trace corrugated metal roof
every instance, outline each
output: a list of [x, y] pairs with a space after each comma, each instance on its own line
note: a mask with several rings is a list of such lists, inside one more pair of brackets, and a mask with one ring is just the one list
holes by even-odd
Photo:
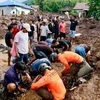
[[78, 10], [82, 10], [87, 9], [88, 11], [89, 7], [88, 3], [77, 3], [73, 9]]
[[1, 3], [0, 2], [0, 7], [5, 6], [19, 6], [24, 8], [27, 9], [33, 10], [34, 9], [29, 6], [21, 2], [19, 2], [15, 0], [7, 0], [5, 1]]

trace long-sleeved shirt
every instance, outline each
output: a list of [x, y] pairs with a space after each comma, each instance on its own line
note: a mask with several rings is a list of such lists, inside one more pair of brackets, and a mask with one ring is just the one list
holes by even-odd
[[83, 62], [83, 58], [79, 55], [73, 52], [69, 51], [66, 51], [62, 54], [58, 54], [58, 60], [65, 66], [65, 70], [64, 68], [63, 73], [68, 72], [66, 71], [70, 69], [70, 68], [69, 64], [72, 63], [74, 63], [79, 64]]
[[47, 86], [48, 89], [52, 94], [54, 98], [54, 100], [64, 100], [66, 91], [65, 87], [61, 79], [58, 74], [55, 70], [47, 70], [44, 75], [40, 80], [35, 83], [32, 83], [31, 88], [31, 89], [35, 90], [43, 86]]
[[21, 76], [19, 72], [18, 74], [14, 68], [14, 65], [10, 67], [10, 68], [6, 73], [4, 77], [4, 86], [5, 86], [10, 83], [12, 83], [16, 84], [17, 87], [20, 82], [21, 78]]

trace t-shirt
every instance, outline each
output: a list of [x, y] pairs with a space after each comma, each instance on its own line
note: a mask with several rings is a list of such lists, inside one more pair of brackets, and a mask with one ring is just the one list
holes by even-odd
[[34, 30], [34, 26], [30, 26], [31, 28], [31, 30], [28, 35], [30, 36], [28, 37], [32, 37], [35, 29]]
[[37, 28], [36, 24], [32, 24], [32, 25], [34, 28], [34, 32], [37, 32]]
[[59, 32], [59, 24], [57, 20], [55, 21], [54, 21], [55, 33], [58, 34]]
[[47, 27], [48, 29], [48, 33], [52, 33], [49, 29], [48, 25]]
[[60, 32], [65, 33], [66, 33], [66, 23], [62, 23], [62, 21], [59, 25], [59, 28]]
[[48, 44], [52, 44], [52, 43], [54, 39], [50, 38], [46, 39], [46, 41]]
[[14, 36], [19, 32], [19, 30], [16, 26], [16, 28], [13, 28], [13, 32], [12, 32]]
[[62, 48], [63, 51], [65, 51], [69, 48], [70, 50], [71, 46], [71, 42], [67, 40], [60, 40], [59, 43], [59, 45], [55, 46], [52, 45], [51, 47], [54, 49], [55, 48]]
[[74, 30], [75, 32], [76, 27], [78, 24], [78, 22], [71, 19], [70, 18], [71, 25], [70, 26], [70, 30]]
[[84, 47], [86, 53], [88, 53], [90, 50], [86, 44], [80, 44], [80, 46]]
[[41, 51], [45, 54], [47, 55], [45, 56], [49, 56], [52, 52], [53, 53], [52, 47], [51, 49], [50, 47], [43, 45], [36, 45], [35, 47], [37, 51]]
[[13, 34], [11, 32], [7, 32], [5, 36], [5, 42], [8, 47], [12, 47], [12, 45], [10, 41], [10, 39], [14, 39]]
[[23, 24], [19, 23], [21, 24], [18, 24], [18, 29], [21, 30], [22, 30]]
[[51, 66], [51, 65], [50, 61], [46, 58], [41, 58], [43, 59], [38, 59], [32, 63], [31, 69], [34, 71], [38, 72], [38, 67], [39, 69], [40, 64], [45, 63], [49, 66]]
[[27, 54], [28, 52], [28, 33], [24, 33], [21, 31], [17, 33], [15, 37], [15, 42], [19, 43], [18, 44], [17, 47], [18, 45], [18, 52], [22, 54]]
[[60, 48], [67, 47], [67, 42], [64, 40], [60, 40], [59, 43], [60, 44], [54, 47], [56, 48]]
[[46, 26], [41, 25], [43, 26], [40, 27], [41, 31], [41, 36], [47, 36], [48, 27]]
[[50, 32], [47, 33], [53, 33], [53, 27], [51, 23], [49, 23], [48, 26], [48, 28]]

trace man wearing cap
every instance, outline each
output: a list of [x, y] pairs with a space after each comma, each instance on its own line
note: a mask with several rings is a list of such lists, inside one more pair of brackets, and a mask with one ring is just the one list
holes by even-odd
[[21, 31], [16, 34], [14, 42], [15, 42], [15, 49], [16, 53], [17, 61], [22, 61], [26, 63], [24, 64], [28, 63], [28, 56], [29, 46], [30, 48], [29, 43], [28, 32], [31, 31], [30, 26], [28, 23], [24, 23], [23, 26], [22, 31]]

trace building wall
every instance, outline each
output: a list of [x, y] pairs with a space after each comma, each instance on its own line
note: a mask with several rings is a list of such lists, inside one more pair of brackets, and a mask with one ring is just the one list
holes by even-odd
[[80, 18], [82, 18], [86, 17], [86, 11], [82, 10], [77, 10], [78, 14], [79, 19]]
[[2, 9], [0, 9], [0, 17], [2, 14]]
[[25, 16], [26, 15], [30, 13], [30, 10], [22, 8], [21, 11], [22, 13], [22, 11], [25, 12]]
[[26, 15], [31, 12], [30, 11], [30, 10], [19, 7], [0, 7], [0, 15], [8, 15], [6, 16], [17, 15], [15, 14], [20, 15], [23, 13]]
[[6, 15], [10, 16], [11, 14], [12, 9], [13, 11], [13, 7], [0, 7], [0, 15]]

